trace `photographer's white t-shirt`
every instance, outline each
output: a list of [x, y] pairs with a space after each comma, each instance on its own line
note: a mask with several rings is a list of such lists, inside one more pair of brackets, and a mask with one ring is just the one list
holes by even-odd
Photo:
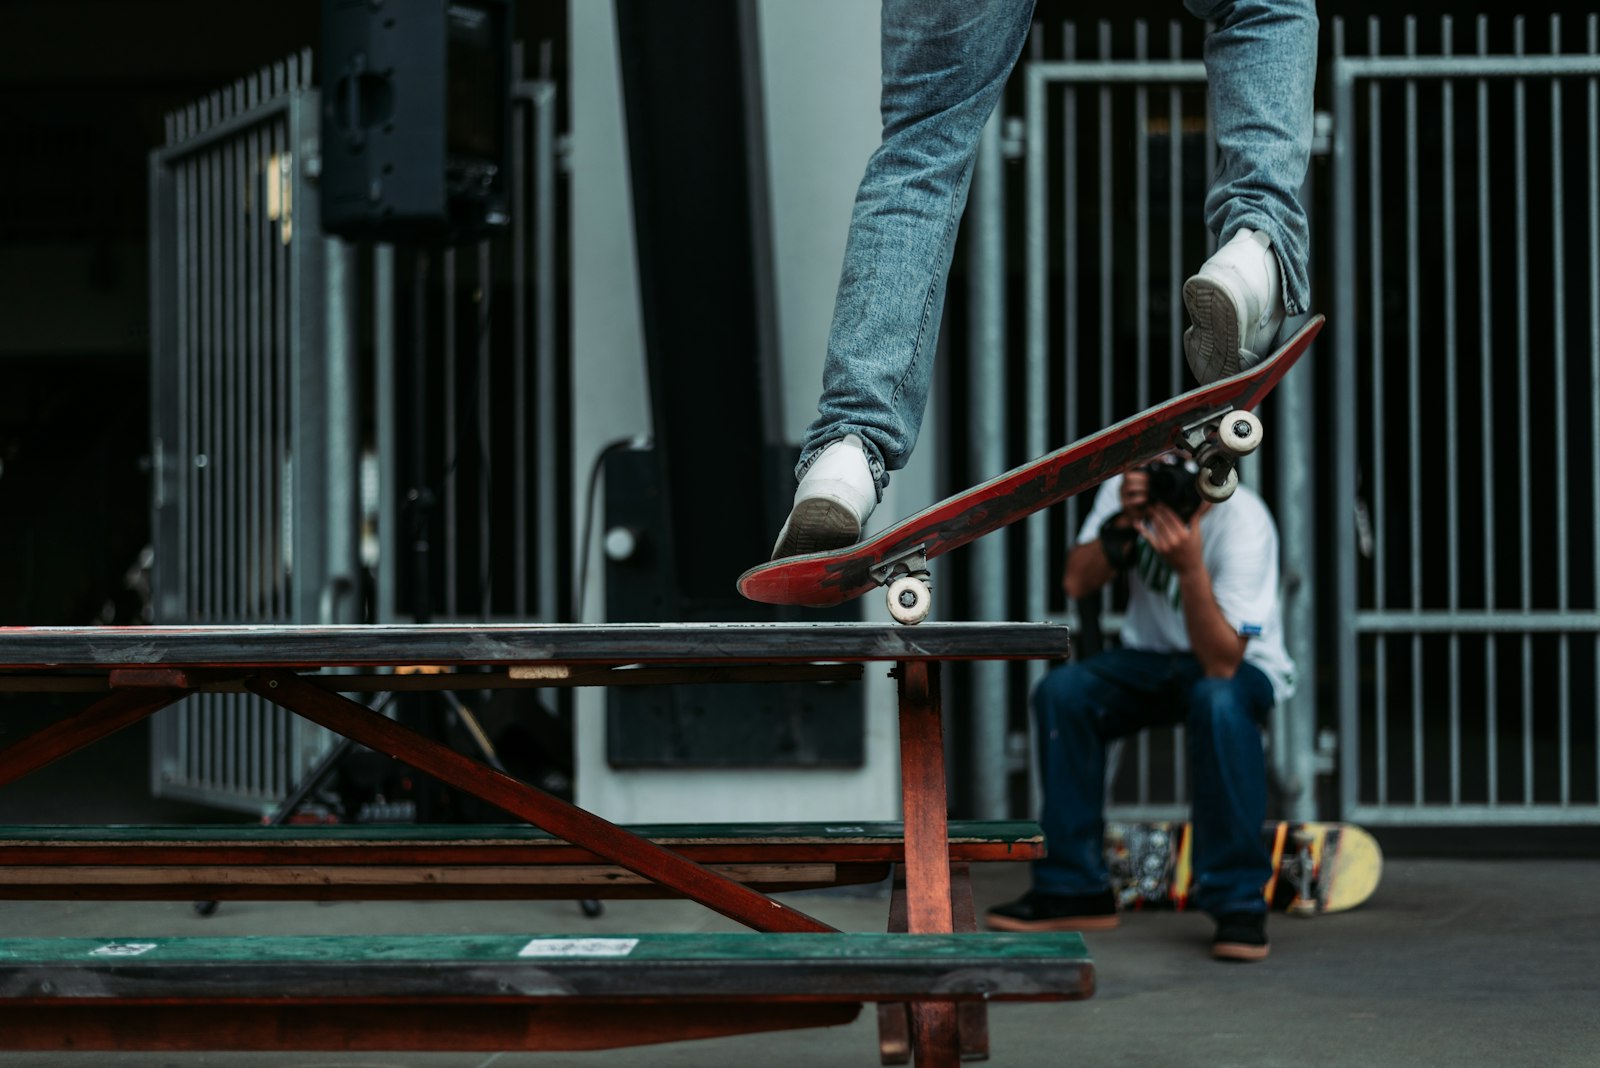
[[[1280, 595], [1278, 534], [1271, 513], [1258, 494], [1241, 484], [1229, 500], [1210, 509], [1201, 519], [1202, 559], [1210, 575], [1214, 596], [1223, 615], [1239, 635], [1248, 637], [1243, 658], [1267, 674], [1279, 702], [1294, 694], [1295, 670], [1284, 644]], [[1123, 647], [1159, 652], [1190, 652], [1177, 577], [1141, 537], [1136, 541], [1134, 563], [1128, 571], [1129, 599], [1121, 633]], [[1079, 544], [1097, 541], [1102, 524], [1120, 511], [1120, 474], [1102, 484], [1081, 530]]]

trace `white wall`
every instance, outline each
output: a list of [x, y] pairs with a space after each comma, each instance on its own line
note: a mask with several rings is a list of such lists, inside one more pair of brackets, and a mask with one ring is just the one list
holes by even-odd
[[[878, 142], [879, 6], [870, 0], [761, 0], [759, 7], [764, 70], [786, 437], [796, 442], [814, 414], [822, 360], [854, 192], [867, 158]], [[574, 472], [580, 489], [598, 448], [618, 436], [649, 432], [613, 6], [593, 0], [571, 0], [573, 196]], [[605, 763], [603, 692], [579, 690], [576, 730], [578, 799], [585, 807], [617, 821], [836, 819], [899, 818], [898, 758], [893, 688], [882, 665], [869, 665], [866, 765], [860, 770], [615, 771]], [[925, 446], [911, 467], [897, 475], [876, 519], [887, 522], [931, 501], [935, 427], [930, 420], [924, 431]], [[593, 546], [585, 619], [599, 620], [602, 608], [600, 555]], [[887, 622], [881, 597], [868, 597], [864, 618]]]

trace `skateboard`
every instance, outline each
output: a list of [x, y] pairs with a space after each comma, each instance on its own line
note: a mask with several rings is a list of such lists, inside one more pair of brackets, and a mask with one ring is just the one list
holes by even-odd
[[931, 607], [929, 560], [1177, 448], [1198, 462], [1197, 488], [1204, 500], [1225, 501], [1239, 483], [1235, 462], [1259, 446], [1263, 428], [1249, 409], [1259, 404], [1310, 346], [1325, 321], [1321, 314], [1312, 318], [1278, 350], [1251, 369], [1185, 393], [929, 507], [863, 541], [844, 548], [785, 558], [749, 569], [737, 580], [740, 593], [753, 601], [827, 608], [885, 586], [890, 613], [900, 623], [916, 623], [926, 618]]
[[[1278, 821], [1263, 825], [1263, 837], [1271, 851], [1274, 873], [1263, 892], [1271, 908], [1302, 917], [1353, 909], [1371, 898], [1382, 873], [1382, 852], [1372, 835], [1353, 824]], [[1191, 906], [1192, 876], [1192, 824], [1179, 822], [1111, 823], [1106, 825], [1105, 858], [1121, 909], [1185, 909]]]

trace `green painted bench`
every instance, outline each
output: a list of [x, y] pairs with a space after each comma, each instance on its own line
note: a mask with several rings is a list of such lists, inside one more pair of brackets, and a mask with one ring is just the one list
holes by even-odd
[[719, 1035], [849, 1023], [867, 1002], [1059, 1001], [1090, 997], [1094, 987], [1094, 966], [1077, 934], [693, 934], [583, 936], [445, 935], [231, 938], [0, 939], [0, 1048], [19, 1050], [536, 1050], [608, 1048]]
[[[672, 892], [545, 832], [526, 825], [143, 826], [99, 827], [41, 825], [0, 827], [0, 899], [254, 900], [275, 899], [544, 899], [661, 897]], [[878, 882], [904, 859], [903, 825], [892, 822], [633, 826], [632, 831], [763, 892]], [[951, 861], [958, 864], [1032, 860], [1044, 854], [1040, 827], [1030, 821], [953, 821], [949, 831]]]

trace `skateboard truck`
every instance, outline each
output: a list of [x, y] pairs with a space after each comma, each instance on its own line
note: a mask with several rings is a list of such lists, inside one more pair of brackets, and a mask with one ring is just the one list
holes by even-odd
[[1238, 485], [1237, 460], [1253, 452], [1261, 444], [1262, 426], [1258, 417], [1246, 410], [1229, 410], [1224, 412], [1214, 412], [1183, 427], [1179, 434], [1180, 443], [1199, 465], [1200, 471], [1196, 477], [1196, 488], [1202, 499], [1218, 504], [1230, 498]]
[[1303, 830], [1295, 832], [1293, 839], [1295, 857], [1285, 865], [1285, 873], [1295, 887], [1295, 897], [1289, 909], [1290, 915], [1313, 916], [1318, 910], [1321, 896], [1316, 877], [1316, 866], [1312, 851], [1314, 838]]
[[925, 542], [892, 556], [869, 568], [869, 575], [880, 585], [887, 587], [887, 604], [891, 617], [903, 624], [915, 624], [925, 620], [931, 609], [931, 574], [928, 568]]

